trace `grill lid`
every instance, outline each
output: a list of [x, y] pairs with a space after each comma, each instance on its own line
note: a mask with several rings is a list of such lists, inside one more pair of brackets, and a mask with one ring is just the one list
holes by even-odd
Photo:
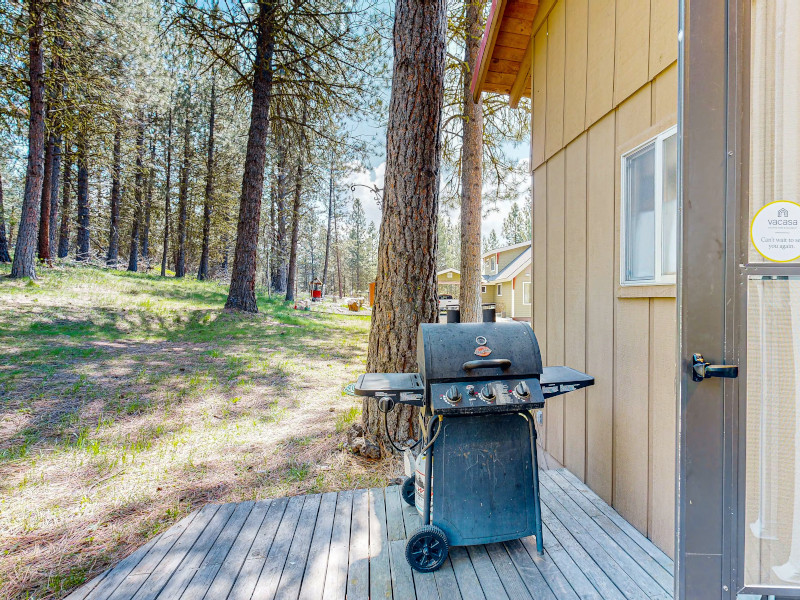
[[474, 379], [538, 377], [542, 372], [542, 363], [539, 347], [533, 331], [529, 325], [519, 322], [491, 323], [421, 324], [418, 329], [417, 348], [417, 358], [420, 374], [427, 385], [439, 381]]

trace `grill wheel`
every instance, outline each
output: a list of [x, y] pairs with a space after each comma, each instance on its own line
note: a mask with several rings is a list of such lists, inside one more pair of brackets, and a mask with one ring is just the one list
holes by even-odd
[[418, 572], [425, 573], [434, 571], [441, 567], [447, 557], [449, 548], [445, 534], [439, 527], [427, 525], [420, 528], [408, 539], [405, 550], [406, 559], [411, 567]]
[[415, 479], [412, 475], [412, 477], [407, 477], [404, 481], [401, 488], [401, 495], [404, 501], [411, 506], [415, 506]]

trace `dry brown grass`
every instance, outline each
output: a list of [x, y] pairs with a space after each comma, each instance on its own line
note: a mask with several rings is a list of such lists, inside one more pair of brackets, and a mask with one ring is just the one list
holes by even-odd
[[0, 598], [56, 598], [105, 569], [192, 510], [209, 502], [225, 502], [380, 485], [398, 474], [396, 462], [369, 462], [341, 450], [347, 426], [360, 415], [360, 401], [341, 392], [363, 370], [369, 323], [367, 319], [295, 312], [279, 302], [260, 299], [261, 312], [256, 317], [222, 312], [225, 290], [212, 283], [170, 280], [90, 269], [62, 267], [45, 273], [38, 286], [2, 279], [0, 295], [0, 467]]

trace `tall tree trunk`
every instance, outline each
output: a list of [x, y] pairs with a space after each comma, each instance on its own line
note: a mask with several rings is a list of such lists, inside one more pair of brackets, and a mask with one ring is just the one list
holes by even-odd
[[287, 275], [286, 232], [287, 226], [285, 201], [288, 194], [287, 189], [288, 179], [286, 161], [287, 163], [287, 151], [282, 137], [278, 147], [278, 167], [276, 201], [275, 251], [274, 255], [275, 269], [275, 277], [273, 283], [273, 287], [277, 294], [282, 294], [286, 292]]
[[29, 0], [29, 24], [28, 35], [30, 100], [29, 105], [28, 154], [25, 187], [15, 251], [10, 277], [35, 277], [35, 257], [37, 241], [37, 229], [43, 180], [43, 156], [45, 140], [43, 50], [43, 0]]
[[50, 203], [50, 207], [48, 223], [49, 236], [48, 241], [48, 253], [51, 259], [56, 250], [56, 233], [58, 221], [60, 182], [61, 178], [62, 146], [62, 137], [59, 133], [54, 139], [52, 169], [51, 174]]
[[151, 222], [151, 216], [152, 198], [155, 176], [155, 140], [151, 138], [150, 147], [150, 162], [147, 170], [148, 176], [147, 190], [145, 195], [144, 218], [141, 242], [141, 256], [145, 266], [145, 270], [149, 271], [150, 267], [149, 246], [149, 242]]
[[216, 97], [215, 83], [212, 77], [212, 84], [210, 104], [209, 129], [207, 164], [207, 172], [204, 203], [202, 249], [199, 269], [197, 279], [204, 280], [208, 277], [209, 252], [210, 240], [211, 208], [213, 197], [214, 142], [215, 106]]
[[331, 231], [333, 219], [334, 201], [334, 168], [333, 161], [331, 161], [329, 184], [329, 194], [328, 215], [325, 252], [322, 280], [322, 291], [323, 295], [327, 293], [327, 283], [331, 237]]
[[300, 142], [298, 148], [297, 165], [292, 216], [292, 222], [291, 241], [288, 268], [288, 276], [286, 294], [285, 300], [289, 301], [294, 301], [297, 276], [297, 256], [301, 214], [302, 187], [304, 174], [304, 165], [306, 146], [306, 139], [305, 130], [307, 119], [307, 103], [304, 103], [302, 113], [301, 123]]
[[339, 299], [343, 297], [343, 289], [342, 272], [340, 252], [340, 247], [338, 235], [338, 223], [335, 211], [334, 213], [334, 231], [335, 249], [337, 268], [338, 294]]
[[85, 132], [79, 132], [77, 142], [77, 163], [78, 167], [77, 186], [77, 217], [78, 227], [76, 243], [76, 260], [83, 262], [90, 260], [90, 220], [89, 207], [87, 142]]
[[7, 263], [11, 261], [9, 253], [9, 246], [6, 233], [5, 218], [3, 202], [3, 194], [2, 179], [0, 175], [0, 262]]
[[58, 258], [67, 258], [69, 251], [70, 225], [71, 184], [72, 166], [72, 153], [70, 144], [65, 144], [65, 161], [63, 179], [63, 193], [59, 237]]
[[121, 180], [121, 121], [118, 114], [115, 119], [115, 127], [113, 147], [112, 172], [112, 180], [110, 206], [110, 218], [109, 243], [106, 260], [106, 265], [116, 268], [118, 263], [119, 243], [119, 221], [121, 193], [120, 188]]
[[[386, 168], [375, 297], [367, 361], [367, 372], [413, 372], [417, 370], [416, 353], [417, 330], [420, 323], [438, 320], [436, 279], [437, 225], [440, 166], [440, 138], [445, 58], [446, 0], [398, 0], [395, 7], [393, 76], [387, 133]], [[390, 427], [401, 440], [413, 437], [417, 428], [413, 408], [405, 406], [389, 414]], [[384, 441], [381, 413], [372, 399], [365, 398], [362, 411], [365, 427], [371, 436]]]
[[237, 229], [237, 238], [229, 294], [225, 308], [257, 312], [255, 288], [258, 236], [263, 187], [263, 175], [269, 127], [269, 108], [272, 92], [272, 59], [274, 47], [274, 14], [277, 0], [260, 0], [257, 22], [256, 54], [254, 67], [253, 96]]
[[274, 181], [270, 188], [270, 205], [268, 231], [268, 238], [266, 242], [268, 250], [267, 254], [266, 277], [266, 282], [268, 293], [270, 297], [277, 277], [275, 267], [275, 250], [276, 246], [275, 233], [276, 218], [275, 211], [275, 200], [277, 187]]
[[191, 123], [188, 114], [185, 120], [184, 137], [184, 153], [179, 192], [178, 239], [178, 245], [176, 261], [175, 277], [181, 278], [185, 276], [186, 244], [188, 209], [188, 186], [190, 163], [190, 133]]
[[460, 282], [459, 305], [462, 322], [478, 322], [482, 321], [481, 302], [481, 249], [483, 120], [482, 101], [474, 102], [471, 90], [472, 75], [477, 65], [482, 32], [481, 19], [483, 4], [482, 0], [468, 0], [465, 9], [466, 42], [465, 47], [465, 62], [468, 70], [464, 73], [463, 96], [463, 132], [461, 154], [461, 175]]
[[163, 251], [161, 265], [161, 277], [166, 276], [166, 268], [169, 249], [170, 223], [170, 199], [171, 177], [172, 132], [173, 126], [173, 119], [172, 108], [170, 108], [168, 122], [167, 157], [166, 164], [165, 200], [164, 221], [164, 228]]
[[140, 224], [143, 212], [144, 180], [144, 114], [140, 111], [138, 121], [136, 147], [137, 146], [135, 179], [134, 188], [134, 211], [131, 232], [131, 241], [130, 246], [129, 261], [127, 270], [131, 272], [138, 272], [138, 266], [139, 243], [140, 233]]
[[45, 151], [42, 193], [40, 204], [40, 209], [38, 235], [38, 257], [40, 261], [50, 261], [49, 237], [49, 219], [51, 200], [52, 179], [53, 167], [53, 151], [55, 143], [55, 135], [51, 132], [47, 137], [47, 141]]

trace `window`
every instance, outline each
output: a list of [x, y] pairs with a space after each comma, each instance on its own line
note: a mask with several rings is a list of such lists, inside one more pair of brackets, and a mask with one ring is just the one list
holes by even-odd
[[501, 284], [497, 284], [496, 287], [496, 295], [498, 296], [502, 296], [502, 286]]
[[622, 156], [622, 241], [621, 281], [623, 285], [638, 285], [671, 284], [675, 282], [677, 254], [677, 128], [673, 128]]
[[523, 300], [522, 298], [523, 305], [531, 305], [531, 282], [523, 282]]
[[489, 269], [492, 273], [496, 272], [497, 265], [496, 262], [496, 256], [492, 256], [490, 259], [489, 264]]
[[481, 286], [481, 293], [484, 294], [487, 292], [487, 287], [485, 286]]

